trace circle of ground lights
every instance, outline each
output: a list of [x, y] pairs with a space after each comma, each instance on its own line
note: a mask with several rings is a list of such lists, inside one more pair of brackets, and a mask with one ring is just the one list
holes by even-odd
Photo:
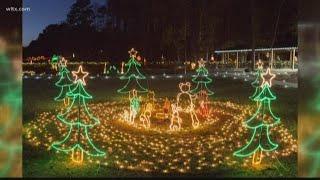
[[[183, 126], [180, 131], [170, 131], [168, 127], [154, 127], [151, 120], [151, 127], [147, 129], [137, 120], [136, 124], [130, 125], [121, 119], [121, 114], [124, 108], [128, 108], [127, 102], [109, 102], [89, 104], [89, 108], [94, 112], [93, 114], [101, 120], [101, 125], [90, 129], [92, 140], [99, 144], [101, 149], [107, 152], [106, 156], [100, 159], [87, 157], [87, 162], [123, 169], [138, 171], [162, 173], [184, 173], [205, 172], [222, 165], [233, 167], [239, 166], [245, 168], [252, 168], [250, 157], [241, 160], [232, 156], [233, 151], [239, 148], [246, 144], [243, 140], [250, 136], [249, 130], [242, 126], [242, 121], [253, 112], [254, 106], [236, 104], [228, 101], [216, 101], [211, 103], [212, 110], [207, 120], [201, 122], [199, 128], [195, 129]], [[49, 150], [51, 143], [56, 139], [66, 134], [67, 130], [63, 124], [56, 120], [55, 114], [58, 112], [43, 112], [38, 114], [37, 119], [25, 125], [25, 138], [28, 143], [35, 147], [45, 148]], [[264, 154], [264, 158], [269, 158], [268, 165], [272, 166], [277, 157], [287, 157], [297, 152], [297, 141], [283, 125], [273, 128], [270, 133], [279, 144], [279, 148], [272, 152], [268, 152]], [[157, 103], [163, 105], [161, 98]]]

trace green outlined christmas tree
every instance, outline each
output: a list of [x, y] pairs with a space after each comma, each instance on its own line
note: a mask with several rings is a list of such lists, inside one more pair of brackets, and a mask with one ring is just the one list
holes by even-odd
[[272, 80], [276, 75], [270, 73], [270, 68], [268, 68], [266, 72], [262, 77], [263, 79], [261, 92], [254, 98], [254, 101], [258, 101], [259, 106], [256, 112], [249, 119], [244, 122], [246, 128], [250, 129], [252, 131], [252, 135], [248, 143], [240, 149], [234, 152], [234, 156], [243, 157], [247, 157], [253, 155], [252, 160], [254, 165], [261, 163], [262, 157], [262, 151], [273, 151], [279, 146], [271, 140], [270, 135], [270, 128], [279, 123], [280, 123], [280, 118], [275, 116], [272, 111], [271, 106], [271, 101], [276, 100], [276, 96], [271, 92]]
[[127, 80], [126, 84], [121, 88], [117, 90], [120, 93], [128, 93], [134, 89], [138, 92], [142, 93], [146, 93], [148, 90], [141, 85], [139, 81], [147, 78], [138, 70], [141, 68], [141, 64], [135, 59], [137, 54], [137, 51], [132, 48], [128, 53], [130, 54], [130, 58], [128, 62], [124, 65], [127, 67], [127, 71], [121, 76], [120, 77], [121, 80]]
[[257, 63], [256, 78], [251, 84], [255, 89], [254, 93], [249, 97], [252, 101], [253, 100], [258, 96], [256, 95], [259, 95], [262, 89], [261, 85], [262, 81], [262, 77], [261, 76], [263, 72], [263, 63], [260, 59]]
[[201, 91], [206, 91], [209, 96], [214, 94], [208, 87], [208, 86], [212, 81], [212, 79], [207, 75], [209, 74], [207, 69], [205, 67], [205, 61], [201, 58], [200, 62], [199, 60], [198, 62], [199, 66], [197, 70], [196, 71], [197, 73], [192, 80], [195, 83], [197, 83], [196, 87], [192, 90], [191, 89], [191, 93], [196, 94], [200, 92]]
[[63, 57], [60, 64], [60, 69], [58, 74], [60, 77], [60, 78], [55, 84], [56, 86], [60, 88], [60, 93], [53, 99], [56, 101], [64, 101], [69, 98], [67, 95], [71, 90], [71, 86], [73, 85], [73, 82], [69, 76], [70, 72], [67, 68], [67, 62]]
[[86, 85], [85, 78], [88, 74], [88, 72], [83, 72], [82, 67], [83, 66], [79, 66], [78, 72], [72, 71], [72, 73], [75, 77], [76, 86], [66, 95], [72, 98], [72, 102], [64, 113], [57, 115], [58, 119], [69, 127], [68, 133], [62, 141], [54, 142], [52, 145], [53, 148], [59, 151], [68, 152], [72, 151], [71, 158], [74, 162], [80, 163], [84, 160], [83, 155], [84, 153], [90, 156], [104, 156], [106, 152], [103, 152], [96, 147], [91, 139], [89, 135], [89, 129], [101, 123], [100, 121], [90, 113], [86, 103], [87, 99], [92, 99], [92, 96], [85, 90], [84, 86]]

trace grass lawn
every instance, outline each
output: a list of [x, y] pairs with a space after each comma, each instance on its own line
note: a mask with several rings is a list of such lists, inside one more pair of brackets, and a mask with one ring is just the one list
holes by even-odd
[[[45, 150], [42, 148], [32, 146], [24, 140], [23, 147], [23, 165], [25, 177], [40, 176], [95, 177], [110, 177], [119, 176], [123, 177], [130, 176], [166, 176], [183, 175], [178, 173], [166, 174], [157, 174], [140, 171], [133, 171], [117, 168], [110, 166], [102, 166], [95, 164], [75, 166], [65, 160], [70, 156], [60, 153], [58, 156], [55, 152]], [[35, 120], [38, 114], [45, 111], [53, 111], [60, 105], [52, 99], [59, 93], [59, 90], [54, 84], [58, 79], [25, 79], [23, 83], [23, 121], [24, 125]], [[255, 170], [236, 168], [231, 168], [228, 166], [219, 166], [203, 173], [182, 174], [185, 176], [276, 176], [295, 176], [297, 172], [297, 155], [295, 153], [286, 158], [278, 158], [282, 165], [271, 169]], [[297, 89], [274, 86], [272, 91], [279, 98], [271, 104], [274, 113], [280, 117], [282, 122], [296, 140], [297, 136], [297, 105], [298, 93]], [[247, 99], [254, 91], [249, 82], [227, 78], [215, 78], [210, 88], [216, 93], [210, 101], [230, 101], [239, 104], [249, 105], [255, 103]], [[89, 102], [92, 103], [120, 100], [122, 95], [118, 94], [116, 90], [126, 83], [117, 79], [104, 79], [100, 78], [92, 79], [87, 78], [87, 91], [95, 98]], [[167, 79], [159, 79], [148, 80], [146, 86], [150, 89], [155, 91], [156, 97], [175, 97], [179, 91], [178, 86], [179, 82], [184, 81], [184, 79], [171, 78]]]

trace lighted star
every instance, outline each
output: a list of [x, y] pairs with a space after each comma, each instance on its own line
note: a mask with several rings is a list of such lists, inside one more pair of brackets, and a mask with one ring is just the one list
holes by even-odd
[[130, 51], [128, 51], [128, 52], [130, 56], [131, 57], [135, 58], [138, 52], [133, 48], [132, 47]]
[[202, 57], [198, 62], [199, 67], [204, 67], [205, 65], [206, 60], [205, 62]]
[[89, 73], [88, 72], [84, 72], [81, 65], [80, 65], [78, 69], [78, 71], [72, 71], [72, 75], [75, 76], [75, 82], [74, 80], [75, 84], [78, 80], [79, 81], [84, 85], [86, 85], [85, 79], [86, 75], [87, 77]]
[[62, 59], [60, 62], [60, 66], [62, 66], [66, 67], [67, 65], [67, 61], [63, 56]]
[[256, 64], [258, 69], [263, 69], [263, 62], [259, 59], [257, 63]]
[[262, 75], [262, 77], [263, 81], [261, 86], [263, 87], [266, 83], [270, 88], [272, 85], [272, 80], [277, 76], [274, 74], [272, 74], [270, 68], [268, 68], [265, 74]]

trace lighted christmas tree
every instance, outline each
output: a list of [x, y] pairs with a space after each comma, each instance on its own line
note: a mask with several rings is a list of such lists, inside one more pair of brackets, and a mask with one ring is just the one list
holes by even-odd
[[86, 103], [87, 99], [92, 99], [92, 96], [86, 91], [84, 87], [86, 84], [84, 78], [88, 76], [88, 72], [83, 72], [82, 67], [83, 66], [79, 66], [78, 72], [72, 71], [73, 76], [75, 76], [75, 80], [76, 86], [66, 95], [72, 98], [72, 102], [65, 112], [56, 116], [60, 121], [68, 126], [69, 130], [67, 134], [63, 140], [58, 142], [53, 143], [52, 147], [60, 151], [68, 152], [72, 151], [71, 158], [74, 162], [80, 163], [83, 161], [84, 153], [91, 156], [103, 156], [106, 154], [98, 149], [93, 143], [89, 135], [89, 129], [101, 123], [97, 118], [90, 114], [89, 110]]
[[67, 95], [71, 90], [71, 86], [73, 85], [73, 81], [71, 80], [69, 76], [70, 72], [67, 68], [67, 62], [63, 57], [60, 64], [60, 69], [58, 74], [60, 77], [60, 78], [55, 84], [56, 86], [60, 88], [60, 92], [58, 96], [54, 98], [54, 100], [59, 101], [64, 101], [64, 102], [69, 98]]
[[141, 85], [139, 81], [139, 80], [146, 79], [146, 77], [140, 73], [139, 69], [141, 66], [141, 64], [135, 59], [137, 54], [137, 50], [136, 52], [133, 48], [129, 51], [130, 57], [129, 61], [124, 65], [127, 67], [127, 71], [119, 78], [122, 80], [127, 80], [126, 84], [120, 89], [118, 89], [118, 92], [121, 93], [128, 93], [134, 89], [138, 92], [142, 92], [144, 93], [148, 91], [148, 90]]
[[260, 59], [257, 63], [256, 78], [251, 84], [255, 89], [254, 94], [249, 97], [252, 101], [253, 100], [255, 99], [257, 95], [259, 95], [262, 89], [261, 85], [262, 81], [262, 77], [261, 76], [263, 72], [263, 63]]
[[191, 89], [191, 93], [195, 93], [194, 94], [201, 92], [199, 91], [206, 91], [209, 96], [215, 94], [207, 87], [212, 81], [212, 79], [207, 75], [209, 74], [207, 69], [205, 67], [205, 61], [201, 58], [200, 62], [199, 60], [198, 62], [199, 66], [197, 70], [196, 71], [197, 73], [192, 80], [195, 83], [197, 83], [196, 87], [192, 90]]
[[240, 157], [245, 157], [253, 155], [253, 159], [252, 161], [254, 165], [260, 163], [262, 159], [262, 151], [273, 151], [279, 146], [271, 140], [270, 135], [270, 128], [279, 123], [280, 123], [280, 118], [276, 117], [273, 113], [271, 107], [271, 101], [276, 100], [276, 96], [272, 94], [271, 89], [272, 83], [272, 79], [276, 76], [273, 74], [271, 74], [269, 67], [266, 73], [262, 77], [263, 79], [261, 92], [253, 99], [259, 102], [258, 110], [248, 120], [244, 122], [245, 126], [251, 130], [252, 130], [252, 135], [248, 143], [238, 151], [234, 152], [234, 155]]

